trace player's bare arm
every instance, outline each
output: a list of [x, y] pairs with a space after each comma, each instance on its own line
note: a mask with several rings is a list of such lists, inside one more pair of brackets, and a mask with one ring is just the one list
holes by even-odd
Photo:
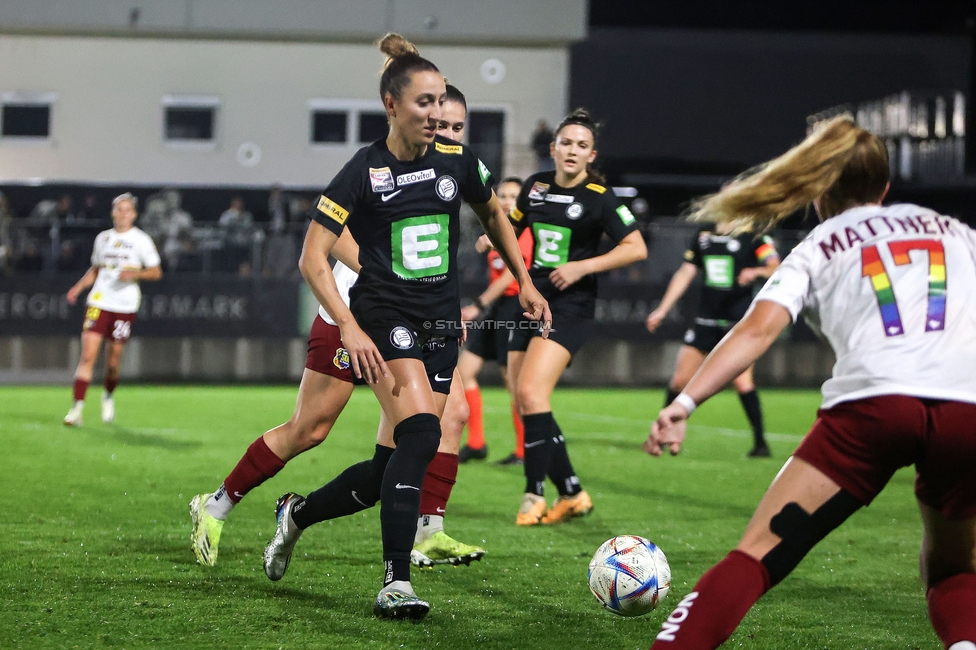
[[121, 270], [119, 277], [119, 281], [159, 281], [162, 277], [162, 271], [160, 266], [149, 267], [151, 268], [139, 269], [129, 268]]
[[684, 262], [674, 274], [671, 279], [659, 306], [647, 316], [646, 325], [648, 331], [654, 332], [673, 307], [684, 294], [693, 281], [698, 271], [698, 267], [691, 262]]
[[350, 356], [350, 363], [358, 378], [365, 378], [370, 383], [378, 383], [380, 375], [387, 376], [388, 369], [378, 350], [372, 341], [358, 325], [339, 293], [328, 259], [338, 238], [333, 232], [317, 223], [311, 223], [307, 231], [299, 263], [299, 269], [316, 298], [340, 329], [342, 340]]
[[92, 266], [86, 272], [79, 281], [74, 284], [68, 291], [66, 295], [68, 303], [72, 305], [76, 304], [78, 298], [80, 294], [90, 288], [94, 283], [97, 278], [99, 271], [98, 266]]
[[625, 236], [615, 247], [606, 253], [590, 258], [565, 263], [551, 272], [549, 277], [557, 289], [564, 290], [584, 277], [622, 267], [647, 258], [647, 248], [640, 231], [634, 231]]
[[[697, 406], [722, 389], [728, 383], [747, 369], [763, 354], [792, 319], [788, 310], [780, 304], [766, 300], [758, 300], [743, 319], [739, 322], [709, 355], [682, 393]], [[684, 423], [690, 414], [690, 409], [677, 398], [673, 403], [661, 411], [652, 425], [650, 435], [644, 449], [653, 455], [660, 455], [663, 446], [671, 446], [671, 454], [676, 454], [684, 437]]]
[[471, 206], [475, 212], [493, 246], [518, 281], [520, 288], [519, 298], [527, 318], [542, 321], [546, 327], [543, 336], [548, 337], [548, 325], [551, 321], [551, 315], [547, 302], [534, 286], [523, 263], [516, 235], [494, 192], [493, 191], [489, 202], [485, 204], [476, 204]]

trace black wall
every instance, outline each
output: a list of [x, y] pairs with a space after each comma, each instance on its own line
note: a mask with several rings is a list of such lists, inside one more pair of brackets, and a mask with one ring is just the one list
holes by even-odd
[[968, 89], [970, 46], [966, 35], [865, 34], [696, 30], [609, 27], [592, 29], [588, 40], [572, 47], [570, 103], [588, 107], [607, 123], [599, 146], [601, 158], [664, 161], [654, 171], [737, 171], [777, 155], [804, 136], [806, 115], [842, 103], [877, 98], [906, 89]]

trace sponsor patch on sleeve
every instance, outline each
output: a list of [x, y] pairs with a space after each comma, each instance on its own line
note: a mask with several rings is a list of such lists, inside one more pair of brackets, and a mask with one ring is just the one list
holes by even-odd
[[607, 188], [601, 185], [594, 183], [588, 183], [585, 187], [600, 194], [604, 194]]
[[446, 154], [454, 154], [458, 155], [463, 153], [463, 145], [449, 145], [443, 144], [439, 142], [435, 142], [435, 151]]
[[319, 200], [317, 206], [318, 211], [326, 215], [341, 225], [348, 219], [349, 211], [322, 195]]
[[623, 223], [628, 226], [635, 222], [635, 218], [631, 212], [625, 205], [620, 205], [616, 210]]
[[510, 218], [516, 222], [520, 222], [524, 216], [524, 214], [517, 207], [513, 207], [513, 208], [510, 214]]
[[686, 250], [684, 254], [684, 259], [689, 262], [693, 261], [695, 256], [693, 251], [689, 250]]
[[533, 185], [528, 193], [528, 198], [531, 200], [544, 201], [549, 188], [548, 184], [536, 181]]
[[488, 169], [480, 159], [478, 161], [478, 170], [481, 181], [483, 185], [486, 184], [490, 173]]

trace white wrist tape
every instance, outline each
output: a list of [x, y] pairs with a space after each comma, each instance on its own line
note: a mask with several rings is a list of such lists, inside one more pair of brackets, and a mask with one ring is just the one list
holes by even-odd
[[686, 393], [683, 392], [675, 397], [674, 402], [685, 408], [689, 416], [696, 409], [697, 405], [695, 401]]

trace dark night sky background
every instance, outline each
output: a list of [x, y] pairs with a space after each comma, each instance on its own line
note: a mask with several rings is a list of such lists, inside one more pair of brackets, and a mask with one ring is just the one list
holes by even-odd
[[877, 98], [906, 89], [957, 89], [966, 92], [970, 85], [971, 30], [976, 26], [976, 2], [878, 2], [823, 0], [816, 2], [724, 2], [699, 0], [677, 3], [593, 0], [590, 9], [590, 38], [572, 48], [571, 104], [586, 106], [607, 123], [600, 146], [604, 164], [627, 159], [629, 167], [645, 167], [660, 171], [735, 172], [775, 155], [803, 137], [806, 115], [837, 104]]

